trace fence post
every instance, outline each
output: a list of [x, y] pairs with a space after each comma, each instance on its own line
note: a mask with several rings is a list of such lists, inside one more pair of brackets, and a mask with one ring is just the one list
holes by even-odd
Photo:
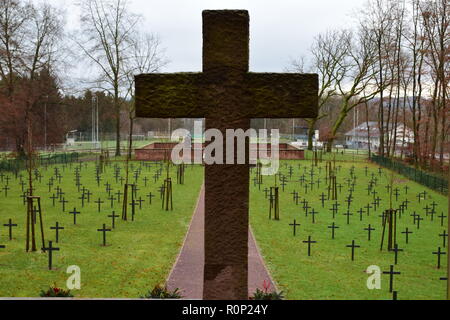
[[[447, 300], [450, 300], [450, 254], [447, 254]], [[447, 189], [448, 195], [448, 219], [447, 217], [448, 223], [448, 229], [446, 230], [450, 230], [450, 167], [449, 165], [448, 180], [448, 185]], [[447, 248], [450, 248], [450, 237], [448, 237], [447, 240]]]

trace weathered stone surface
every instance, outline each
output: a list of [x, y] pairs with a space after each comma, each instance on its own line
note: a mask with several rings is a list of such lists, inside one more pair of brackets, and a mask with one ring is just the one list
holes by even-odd
[[[312, 118], [317, 116], [317, 97], [318, 79], [316, 75], [274, 74], [257, 74], [248, 72], [249, 54], [249, 19], [248, 12], [243, 10], [233, 10], [211, 11], [203, 11], [203, 73], [190, 74], [158, 75], [142, 75], [136, 77], [136, 115], [143, 117], [164, 118], [205, 117], [206, 129], [214, 128], [220, 130], [225, 137], [225, 129], [241, 129], [245, 131], [250, 128], [250, 118], [288, 118], [303, 117]], [[204, 299], [247, 299], [248, 259], [248, 235], [249, 163], [242, 165], [215, 165], [205, 166], [205, 242]], [[248, 159], [249, 149], [247, 140], [245, 158]]]

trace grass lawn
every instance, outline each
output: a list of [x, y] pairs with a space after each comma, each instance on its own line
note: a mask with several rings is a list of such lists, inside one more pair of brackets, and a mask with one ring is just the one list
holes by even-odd
[[[96, 147], [93, 143], [89, 141], [83, 142], [79, 142], [77, 141], [74, 146], [69, 146], [63, 149], [64, 151], [71, 150], [71, 151], [86, 150], [96, 149]], [[160, 139], [146, 139], [142, 140], [133, 140], [133, 148], [140, 148], [145, 146], [153, 142], [160, 141]], [[115, 150], [116, 145], [116, 141], [112, 140], [108, 140], [104, 141], [101, 141], [99, 145], [101, 148]], [[121, 140], [120, 145], [122, 149], [128, 148], [128, 140]]]
[[[264, 177], [260, 192], [257, 186], [251, 185], [250, 222], [267, 265], [280, 290], [284, 291], [287, 299], [392, 299], [392, 295], [389, 291], [389, 275], [382, 274], [382, 290], [368, 290], [366, 283], [369, 275], [364, 271], [371, 265], [377, 265], [384, 271], [389, 271], [389, 267], [394, 264], [394, 252], [380, 251], [382, 228], [380, 214], [389, 207], [389, 199], [386, 187], [390, 174], [385, 168], [379, 176], [377, 166], [360, 162], [354, 164], [342, 162], [337, 164], [342, 166], [336, 181], [342, 185], [342, 192], [338, 194], [339, 210], [334, 221], [331, 209], [333, 200], [326, 201], [323, 209], [320, 196], [323, 191], [327, 196], [327, 188], [325, 182], [325, 162], [318, 165], [323, 167], [320, 174], [321, 182], [319, 189], [315, 184], [313, 191], [304, 192], [304, 187], [300, 186], [299, 177], [305, 173], [305, 180], [310, 180], [311, 161], [281, 161], [281, 172], [289, 178], [289, 165], [295, 170], [283, 193], [280, 185], [280, 221], [269, 220], [269, 200], [265, 198], [264, 188], [274, 185], [274, 177]], [[446, 282], [439, 279], [446, 276], [447, 255], [442, 256], [442, 268], [437, 270], [437, 256], [431, 253], [443, 246], [443, 239], [438, 235], [447, 229], [447, 218], [442, 226], [438, 214], [447, 215], [447, 198], [400, 176], [396, 176], [394, 188], [399, 188], [400, 195], [398, 201], [394, 201], [393, 207], [397, 208], [407, 198], [410, 202], [408, 208], [397, 221], [397, 243], [404, 252], [399, 252], [398, 263], [394, 270], [402, 273], [394, 277], [394, 290], [398, 291], [398, 299], [446, 299]], [[375, 211], [371, 208], [369, 217], [364, 211], [361, 222], [358, 210], [373, 201], [373, 196], [366, 191], [372, 172], [378, 180], [376, 189], [381, 200], [379, 209]], [[347, 205], [345, 200], [349, 192], [346, 179], [353, 164], [355, 167], [356, 183], [350, 210], [352, 214], [349, 226], [346, 218]], [[305, 198], [311, 208], [318, 212], [315, 223], [312, 222], [312, 214], [306, 215], [301, 202]], [[425, 213], [425, 206], [431, 207], [432, 202], [436, 202], [436, 214], [433, 221]], [[309, 235], [318, 243], [312, 244], [312, 254], [308, 258], [306, 241]], [[414, 211], [423, 218], [419, 230], [410, 216]], [[355, 250], [355, 260], [351, 262], [351, 248], [345, 247], [351, 244], [353, 239], [360, 247]], [[338, 227], [335, 239], [331, 240], [331, 231], [328, 227], [333, 221]], [[410, 235], [409, 244], [405, 243], [405, 234], [400, 234], [407, 227], [414, 233]], [[428, 198], [419, 203], [416, 195], [425, 190]], [[364, 229], [370, 224], [375, 229], [369, 242], [368, 233]], [[299, 225], [295, 238], [291, 224], [295, 218]], [[295, 204], [292, 193], [295, 189], [299, 194], [299, 205]], [[366, 178], [364, 166], [370, 167]], [[315, 182], [320, 170], [315, 169]], [[404, 188], [407, 184], [409, 188], [407, 196]]]
[[[172, 168], [174, 211], [170, 212], [162, 211], [158, 188], [164, 183], [165, 171], [155, 184], [153, 176], [160, 166], [153, 163], [149, 168], [133, 161], [131, 173], [140, 169], [137, 198], [143, 197], [142, 210], [138, 206], [134, 222], [117, 219], [115, 229], [107, 234], [107, 247], [102, 247], [102, 233], [97, 231], [105, 223], [107, 227], [111, 227], [111, 218], [107, 217], [114, 210], [117, 214], [121, 214], [121, 204], [115, 201], [112, 209], [105, 184], [110, 182], [113, 196], [119, 190], [123, 191], [120, 180], [116, 181], [114, 177], [115, 167], [121, 168], [120, 175], [124, 176], [123, 164], [119, 162], [112, 162], [101, 176], [102, 179], [98, 187], [95, 178], [95, 162], [81, 164], [81, 184], [92, 193], [90, 201], [82, 207], [79, 193], [75, 184], [74, 171], [78, 164], [51, 166], [47, 168], [38, 168], [42, 176], [41, 182], [36, 184], [37, 190], [36, 194], [41, 196], [44, 215], [45, 240], [55, 240], [55, 231], [49, 229], [57, 222], [66, 229], [60, 231], [60, 242], [53, 245], [61, 249], [54, 253], [53, 262], [55, 270], [48, 271], [48, 256], [40, 251], [29, 253], [25, 252], [25, 235], [26, 207], [22, 204], [20, 180], [10, 176], [8, 196], [0, 192], [0, 244], [6, 245], [6, 249], [0, 249], [0, 297], [37, 297], [41, 289], [46, 289], [55, 283], [59, 287], [65, 288], [67, 278], [71, 275], [66, 273], [67, 266], [76, 265], [81, 268], [81, 290], [73, 290], [75, 297], [112, 297], [119, 298], [123, 297], [136, 298], [144, 294], [156, 284], [164, 282], [180, 249], [192, 215], [203, 179], [203, 168], [199, 166], [190, 166], [186, 168], [185, 185], [176, 184], [176, 169]], [[54, 208], [50, 198], [59, 184], [65, 194], [63, 196], [68, 202], [64, 213], [62, 209], [62, 204], [57, 202]], [[13, 231], [13, 241], [8, 241], [8, 228], [3, 226], [10, 218], [19, 225]], [[60, 184], [56, 179], [50, 193], [47, 184], [51, 176], [55, 176], [55, 168], [59, 168], [62, 179]], [[73, 215], [67, 213], [75, 208], [82, 213], [77, 216], [77, 226], [73, 222]], [[99, 197], [104, 201], [100, 213], [95, 202]], [[150, 191], [154, 196], [151, 206], [146, 196]], [[36, 233], [37, 246], [41, 248], [40, 233]], [[144, 187], [144, 177], [148, 178], [147, 187]], [[0, 184], [1, 189], [6, 183], [6, 178]]]

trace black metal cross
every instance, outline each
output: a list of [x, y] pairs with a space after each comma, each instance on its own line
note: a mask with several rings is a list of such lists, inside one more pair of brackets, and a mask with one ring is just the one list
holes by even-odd
[[52, 270], [52, 265], [53, 251], [59, 251], [60, 249], [61, 248], [53, 247], [52, 242], [53, 241], [49, 241], [49, 246], [47, 248], [43, 248], [41, 249], [45, 252], [48, 252], [48, 264], [49, 270]]
[[346, 245], [346, 247], [351, 248], [352, 248], [351, 255], [351, 260], [354, 261], [354, 258], [355, 248], [360, 248], [360, 246], [359, 245], [355, 245], [355, 240], [352, 240], [352, 244], [350, 245]]
[[446, 245], [447, 240], [446, 242], [446, 240], [448, 236], [448, 234], [445, 229], [442, 234], [439, 234], [439, 236], [443, 238], [443, 246], [445, 249]]
[[140, 197], [138, 197], [140, 198], [135, 201], [139, 203], [139, 208], [141, 211], [142, 207], [142, 202], [145, 202], [145, 200], [144, 200]]
[[56, 225], [54, 227], [50, 227], [51, 230], [55, 230], [55, 236], [56, 234], [55, 240], [56, 238], [56, 243], [60, 242], [59, 241], [59, 230], [63, 230], [65, 228], [60, 226], [59, 227], [59, 222], [56, 222]]
[[9, 223], [7, 224], [2, 225], [9, 228], [9, 240], [12, 240], [12, 227], [17, 227], [17, 224], [13, 224], [12, 221], [11, 217], [9, 220]]
[[364, 230], [368, 232], [368, 241], [371, 241], [371, 232], [376, 230], [376, 229], [371, 227], [371, 224], [369, 224], [367, 228], [364, 228]]
[[120, 191], [116, 192], [117, 200], [119, 203], [121, 201], [121, 197], [123, 193], [119, 190]]
[[3, 189], [5, 192], [5, 197], [9, 196], [8, 195], [8, 190], [10, 190], [10, 187], [7, 185], [3, 187]]
[[361, 207], [358, 211], [357, 211], [360, 217], [360, 221], [362, 221], [362, 219], [364, 211]]
[[342, 215], [348, 216], [347, 217], [347, 225], [350, 224], [350, 216], [353, 215], [348, 209], [347, 212]]
[[303, 243], [308, 243], [308, 256], [311, 256], [311, 244], [313, 243], [317, 243], [317, 241], [313, 241], [311, 240], [311, 236], [308, 236], [308, 240], [307, 241], [303, 241]]
[[402, 252], [404, 250], [399, 248], [398, 249], [398, 245], [397, 242], [394, 246], [394, 248], [390, 250], [393, 251], [395, 254], [395, 265], [397, 265], [398, 261], [398, 252]]
[[112, 218], [112, 228], [115, 229], [115, 219], [119, 217], [119, 215], [116, 215], [114, 210], [111, 215], [108, 215], [108, 217]]
[[338, 229], [339, 227], [335, 225], [335, 222], [333, 222], [332, 225], [327, 227], [327, 228], [332, 229], [332, 239], [335, 239], [335, 229]]
[[85, 196], [84, 191], [79, 198], [77, 198], [81, 200], [82, 208], [84, 208], [84, 204]]
[[441, 266], [441, 255], [445, 255], [447, 253], [442, 251], [441, 252], [441, 247], [438, 247], [438, 251], [437, 252], [433, 252], [431, 253], [438, 256], [438, 260], [437, 267], [439, 270]]
[[75, 207], [74, 209], [71, 213], [70, 211], [69, 214], [72, 214], [74, 219], [74, 225], [76, 225], [76, 218], [78, 214], [79, 214], [81, 213], [77, 211]]
[[383, 274], [389, 274], [390, 278], [390, 291], [392, 294], [393, 290], [393, 287], [394, 275], [400, 275], [401, 273], [402, 272], [394, 271], [394, 265], [390, 265], [390, 270], [388, 271], [383, 271]]
[[325, 198], [326, 198], [324, 193], [322, 192], [321, 196], [320, 197], [321, 202], [322, 204], [322, 208], [324, 208], [324, 206]]
[[103, 228], [101, 229], [97, 229], [97, 231], [102, 232], [103, 232], [103, 246], [106, 246], [106, 232], [112, 231], [111, 229], [107, 229], [106, 226], [106, 224], [103, 224]]
[[410, 243], [409, 242], [409, 234], [411, 234], [414, 232], [410, 231], [409, 231], [408, 227], [405, 229], [406, 230], [400, 233], [405, 234], [406, 240], [406, 244]]
[[105, 202], [100, 199], [102, 198], [98, 198], [98, 200], [97, 201], [93, 201], [98, 204], [98, 212], [102, 211], [101, 210], [101, 204]]
[[423, 218], [419, 215], [417, 215], [415, 219], [415, 222], [417, 222], [417, 229], [420, 229], [420, 221], [424, 220], [424, 218]]
[[315, 215], [319, 213], [314, 210], [316, 209], [311, 209], [313, 210], [309, 213], [312, 215], [312, 223], [315, 224]]
[[62, 203], [62, 210], [63, 212], [67, 211], [65, 209], [65, 204], [69, 202], [64, 198], [63, 198], [58, 202]]
[[111, 194], [108, 198], [109, 201], [110, 199], [111, 208], [115, 207], [114, 206], [114, 201], [118, 199], [116, 198], [112, 195]]
[[438, 218], [440, 218], [441, 226], [442, 228], [444, 221], [444, 219], [448, 217], [444, 215], [442, 211], [441, 215], [438, 216]]
[[294, 222], [290, 224], [289, 225], [293, 227], [293, 235], [296, 236], [296, 227], [301, 225], [299, 224], [297, 224], [295, 219], [294, 218]]

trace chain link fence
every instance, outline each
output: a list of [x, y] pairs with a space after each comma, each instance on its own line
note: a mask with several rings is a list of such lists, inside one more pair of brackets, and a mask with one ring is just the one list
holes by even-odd
[[[37, 158], [37, 166], [45, 166], [64, 163], [70, 163], [79, 161], [80, 154], [76, 152], [72, 152], [70, 153], [59, 153], [55, 154], [39, 155]], [[3, 171], [14, 172], [16, 173], [26, 168], [26, 164], [27, 160], [25, 159], [0, 159], [0, 172]]]
[[427, 187], [443, 194], [447, 194], [449, 184], [448, 180], [442, 177], [437, 176], [423, 171], [407, 165], [398, 161], [387, 158], [377, 155], [372, 155], [371, 160], [375, 163], [383, 167], [387, 168], [400, 174], [410, 179]]

